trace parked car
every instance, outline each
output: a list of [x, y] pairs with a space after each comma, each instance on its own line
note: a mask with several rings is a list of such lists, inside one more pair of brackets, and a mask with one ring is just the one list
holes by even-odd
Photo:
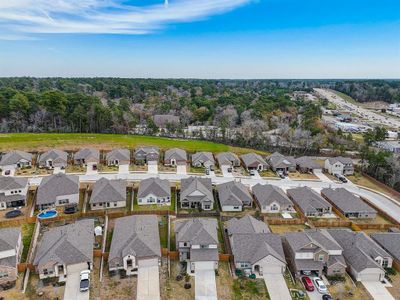
[[302, 281], [306, 290], [309, 291], [314, 291], [314, 286], [311, 280], [308, 276], [304, 276], [303, 278], [302, 276]]
[[80, 276], [80, 292], [85, 292], [89, 290], [90, 284], [90, 270], [83, 270], [85, 271], [81, 271]]
[[64, 206], [64, 213], [67, 214], [72, 214], [78, 211], [78, 208], [76, 203], [71, 203], [73, 204], [68, 204]]
[[208, 175], [210, 174], [210, 170], [208, 169], [206, 169], [205, 174]]
[[13, 210], [6, 213], [5, 216], [7, 218], [14, 218], [20, 216], [22, 214], [21, 210], [20, 210], [16, 209], [18, 210]]
[[315, 277], [314, 280], [314, 284], [316, 288], [319, 292], [324, 294], [328, 292], [327, 288], [324, 283], [319, 277]]
[[347, 178], [343, 176], [342, 175], [339, 179], [341, 182], [346, 183], [348, 182]]
[[255, 176], [255, 171], [254, 170], [250, 170], [250, 176]]
[[232, 167], [230, 167], [226, 170], [230, 173], [232, 173]]
[[324, 294], [323, 296], [322, 294], [322, 300], [333, 300], [332, 296], [328, 294]]

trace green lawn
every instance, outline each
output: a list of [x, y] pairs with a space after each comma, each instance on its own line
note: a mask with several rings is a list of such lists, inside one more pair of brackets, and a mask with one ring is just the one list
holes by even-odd
[[232, 147], [227, 145], [206, 141], [192, 140], [174, 139], [158, 137], [130, 135], [112, 134], [87, 134], [65, 133], [13, 133], [11, 134], [0, 134], [0, 151], [16, 149], [30, 151], [42, 151], [54, 147], [67, 150], [76, 150], [85, 147], [96, 147], [106, 150], [118, 147], [123, 147], [134, 148], [140, 146], [157, 146], [164, 150], [175, 147], [181, 148], [191, 152], [202, 151], [208, 151], [216, 153], [226, 151], [232, 151], [239, 154], [254, 151], [246, 148]]
[[163, 217], [159, 217], [159, 227], [160, 243], [162, 248], [167, 248], [168, 246], [168, 220], [166, 216], [161, 216]]
[[23, 246], [23, 251], [21, 257], [21, 262], [26, 262], [30, 245], [32, 238], [33, 233], [35, 224], [23, 224], [21, 227], [22, 240]]
[[169, 205], [159, 205], [155, 204], [147, 205], [138, 205], [137, 200], [137, 192], [135, 192], [134, 199], [133, 211], [139, 211], [158, 210], [166, 210], [175, 211], [175, 207], [176, 203], [175, 194], [173, 190], [171, 192], [171, 204]]
[[342, 98], [346, 101], [353, 104], [361, 104], [358, 102], [354, 99], [348, 95], [338, 91], [333, 91], [335, 94]]

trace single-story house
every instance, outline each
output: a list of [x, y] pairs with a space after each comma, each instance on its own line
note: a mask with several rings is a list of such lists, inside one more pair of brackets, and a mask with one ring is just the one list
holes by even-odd
[[239, 219], [237, 218], [232, 218], [226, 222], [226, 232], [227, 232], [229, 237], [230, 237], [235, 234], [241, 234], [266, 233], [270, 233], [270, 230], [268, 226], [265, 222], [258, 220], [252, 216], [248, 215], [247, 215]]
[[14, 285], [18, 277], [18, 265], [20, 262], [23, 246], [20, 228], [2, 228], [0, 231], [0, 291], [2, 287], [9, 287], [10, 285]]
[[54, 206], [59, 206], [72, 203], [79, 203], [79, 177], [75, 175], [67, 175], [63, 173], [57, 173], [43, 178], [38, 188], [37, 193], [36, 205], [38, 209], [43, 209]]
[[287, 189], [287, 194], [292, 201], [297, 204], [300, 209], [306, 217], [320, 217], [324, 215], [324, 214], [328, 214], [332, 213], [332, 205], [320, 195], [309, 187], [296, 187], [298, 188]]
[[296, 165], [298, 170], [303, 173], [307, 173], [312, 172], [315, 170], [322, 170], [322, 167], [312, 159], [311, 158], [307, 156], [303, 156], [303, 157], [296, 158]]
[[354, 173], [354, 168], [352, 159], [347, 157], [338, 156], [338, 157], [329, 158], [325, 160], [325, 168], [330, 174], [335, 175], [333, 174], [348, 175], [353, 175]]
[[267, 157], [267, 161], [271, 168], [274, 172], [281, 172], [285, 174], [296, 171], [296, 161], [294, 157], [290, 156], [285, 156], [277, 152], [274, 153]]
[[187, 154], [185, 150], [177, 148], [173, 148], [166, 151], [165, 150], [164, 160], [164, 164], [167, 166], [186, 165], [187, 161]]
[[23, 177], [16, 177], [0, 176], [0, 210], [3, 210], [9, 208], [21, 207], [26, 205], [26, 200], [28, 189], [28, 179]]
[[244, 207], [251, 207], [253, 199], [248, 189], [245, 185], [240, 182], [234, 181], [223, 183], [217, 186], [218, 196], [220, 204], [222, 211], [242, 211]]
[[261, 171], [266, 170], [270, 167], [269, 166], [265, 160], [261, 157], [261, 155], [254, 153], [248, 153], [246, 154], [240, 156], [240, 157], [243, 162], [243, 163], [247, 170], [256, 170]]
[[59, 168], [64, 169], [67, 167], [68, 161], [68, 153], [64, 151], [56, 149], [52, 149], [40, 155], [38, 160], [38, 164], [40, 168], [45, 168], [52, 169], [56, 167]]
[[69, 272], [79, 272], [87, 269], [91, 270], [93, 263], [94, 228], [94, 219], [83, 219], [71, 224], [56, 227], [48, 229], [38, 243], [37, 249], [33, 263], [40, 279], [51, 278], [57, 277], [59, 282], [66, 282]]
[[75, 153], [74, 156], [74, 164], [77, 165], [96, 165], [100, 163], [100, 154], [99, 150], [95, 149], [91, 149], [85, 148], [87, 149], [82, 149]]
[[223, 153], [218, 153], [216, 156], [216, 158], [220, 167], [224, 166], [235, 167], [240, 167], [241, 163], [239, 157], [235, 154], [231, 152], [221, 152]]
[[392, 256], [399, 266], [400, 266], [400, 233], [396, 232], [378, 232], [370, 235], [373, 240], [381, 247]]
[[192, 155], [191, 163], [193, 167], [203, 167], [208, 168], [213, 167], [215, 166], [215, 162], [213, 154], [210, 152], [196, 152], [196, 153]]
[[212, 183], [210, 178], [190, 177], [181, 180], [181, 185], [180, 198], [181, 208], [200, 208], [204, 210], [212, 210], [214, 205], [214, 201]]
[[110, 166], [129, 165], [130, 163], [130, 151], [127, 149], [114, 149], [106, 154], [106, 157], [107, 165]]
[[146, 164], [150, 162], [155, 163], [153, 162], [157, 163], [159, 159], [160, 151], [161, 150], [157, 147], [140, 147], [136, 149], [135, 150], [134, 157], [136, 165], [137, 164]]
[[256, 200], [257, 201], [262, 213], [274, 213], [291, 212], [295, 212], [293, 203], [281, 188], [277, 187], [278, 186], [268, 184], [264, 185], [258, 183], [254, 186], [252, 188], [253, 193]]
[[154, 176], [153, 178], [148, 178], [141, 181], [139, 185], [138, 193], [137, 197], [138, 205], [148, 205], [152, 204], [165, 205], [171, 205], [171, 188], [169, 180], [165, 179], [163, 180]]
[[323, 188], [320, 194], [346, 217], [355, 219], [360, 218], [367, 218], [372, 219], [376, 217], [377, 211], [371, 207], [360, 198], [355, 195], [344, 188], [335, 188], [337, 189], [329, 188]]
[[89, 202], [91, 209], [94, 210], [113, 208], [117, 208], [126, 207], [126, 195], [127, 183], [125, 180], [117, 179], [113, 180], [107, 179], [103, 177], [95, 182], [91, 196]]
[[12, 174], [10, 172], [14, 170], [22, 168], [29, 167], [32, 165], [32, 154], [23, 151], [17, 150], [15, 150], [4, 154], [1, 158], [0, 163], [0, 168], [2, 171], [2, 175], [8, 175]]
[[124, 271], [128, 275], [138, 274], [138, 268], [142, 265], [159, 265], [161, 258], [161, 249], [158, 223], [158, 219], [156, 215], [135, 215], [116, 219], [113, 233], [108, 261], [109, 271]]

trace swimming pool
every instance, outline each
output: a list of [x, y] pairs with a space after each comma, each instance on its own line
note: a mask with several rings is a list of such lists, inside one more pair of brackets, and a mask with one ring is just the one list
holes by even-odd
[[47, 219], [56, 217], [58, 215], [57, 211], [52, 209], [53, 210], [48, 210], [40, 212], [37, 217], [39, 218], [37, 219]]

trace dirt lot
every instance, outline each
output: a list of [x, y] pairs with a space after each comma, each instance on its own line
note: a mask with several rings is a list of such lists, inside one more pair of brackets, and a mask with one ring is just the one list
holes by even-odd
[[398, 273], [394, 276], [390, 276], [390, 279], [391, 277], [393, 287], [387, 289], [389, 290], [389, 291], [395, 299], [400, 299], [400, 274]]
[[[341, 283], [337, 283], [333, 284], [328, 287], [330, 292], [334, 299], [338, 298], [342, 300], [373, 300], [373, 299], [369, 294], [361, 283], [357, 283], [357, 287], [355, 286], [348, 275], [347, 274], [345, 278], [346, 278], [345, 282]], [[351, 297], [348, 293], [350, 290], [353, 294]]]
[[180, 273], [179, 261], [171, 261], [171, 276], [167, 278], [167, 268], [166, 264], [163, 264], [162, 268], [160, 284], [161, 295], [161, 299], [176, 300], [189, 300], [194, 299], [195, 295], [194, 277], [188, 276], [189, 281], [192, 286], [189, 290], [184, 288], [185, 278], [183, 280], [179, 281], [176, 280], [176, 276]]
[[90, 300], [109, 300], [113, 299], [124, 300], [129, 300], [136, 299], [136, 295], [137, 277], [133, 276], [124, 278], [122, 278], [118, 275], [111, 277], [108, 276], [107, 266], [105, 266], [103, 274], [103, 279], [100, 283], [99, 280], [100, 258], [94, 258], [94, 269], [92, 275], [91, 287], [90, 292]]
[[297, 172], [290, 172], [289, 174], [289, 178], [292, 179], [299, 179], [297, 180], [306, 179], [313, 179], [317, 180], [318, 178], [317, 176], [311, 173], [302, 173], [295, 171]]
[[270, 228], [273, 233], [284, 234], [282, 233], [289, 232], [294, 232], [303, 231], [308, 228], [306, 225], [269, 225]]

